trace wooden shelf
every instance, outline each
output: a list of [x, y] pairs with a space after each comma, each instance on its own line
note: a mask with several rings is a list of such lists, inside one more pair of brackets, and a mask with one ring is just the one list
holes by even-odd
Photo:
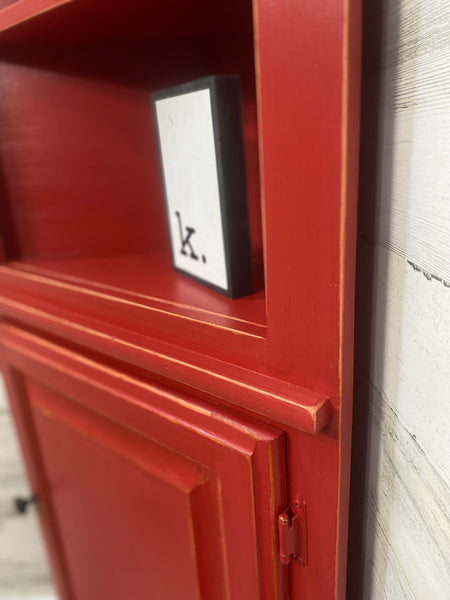
[[9, 268], [38, 279], [52, 281], [56, 285], [66, 286], [111, 298], [128, 298], [137, 303], [176, 315], [183, 315], [197, 321], [236, 329], [263, 337], [266, 323], [264, 291], [239, 299], [231, 300], [174, 271], [170, 261], [165, 252], [146, 255], [121, 255], [75, 258], [62, 260], [42, 259], [8, 263]]
[[[196, 0], [195, 5], [181, 0], [158, 3], [141, 0], [113, 3], [102, 0], [77, 0], [45, 6], [25, 0], [0, 12], [0, 76], [4, 90], [0, 120], [0, 153], [4, 175], [0, 179], [5, 202], [0, 205], [0, 251], [6, 260], [0, 267], [0, 286], [8, 291], [2, 299], [4, 313], [66, 340], [77, 340], [77, 331], [64, 329], [70, 322], [79, 331], [108, 331], [111, 338], [135, 336], [142, 336], [141, 348], [170, 344], [164, 356], [173, 357], [186, 350], [195, 352], [186, 362], [211, 359], [272, 375], [266, 366], [266, 305], [264, 287], [254, 38], [251, 0], [234, 0], [216, 5], [206, 0]], [[150, 103], [150, 92], [213, 73], [238, 73], [241, 79], [248, 196], [256, 288], [260, 292], [232, 301], [174, 272], [171, 264], [155, 132]], [[83, 334], [79, 341], [100, 353], [112, 352]], [[131, 364], [148, 364], [148, 356], [142, 362], [129, 358]]]
[[161, 340], [180, 347], [191, 348], [198, 352], [237, 364], [243, 364], [251, 368], [262, 366], [266, 333], [265, 294], [261, 292], [232, 301], [174, 271], [166, 253], [144, 255], [120, 255], [59, 260], [40, 259], [12, 262], [0, 266], [0, 287], [6, 291], [6, 301], [18, 304], [31, 303], [34, 310], [53, 315], [58, 314], [65, 319], [86, 320], [86, 328], [93, 321], [97, 321], [97, 328], [111, 325], [125, 331], [129, 330], [155, 340]]
[[330, 405], [326, 394], [312, 392], [274, 377], [266, 362], [267, 356], [265, 297], [263, 292], [235, 300], [228, 299], [173, 271], [166, 255], [157, 255], [129, 255], [58, 260], [40, 260], [12, 262], [0, 266], [0, 312], [9, 320], [25, 323], [34, 330], [38, 329], [79, 348], [88, 348], [95, 354], [112, 357], [173, 386], [194, 390], [196, 395], [255, 413], [271, 422], [279, 422], [303, 431], [318, 434], [330, 420]]
[[[165, 223], [164, 204], [150, 99], [151, 91], [214, 73], [239, 73], [242, 82], [244, 135], [252, 245], [259, 290], [263, 285], [261, 212], [252, 11], [252, 2], [233, 1], [215, 6], [205, 0], [196, 0], [194, 11], [191, 3], [179, 0], [157, 3], [140, 0], [115, 3], [98, 0], [42, 3], [23, 0], [0, 11], [0, 77], [4, 90], [0, 120], [0, 152], [3, 174], [0, 184], [5, 201], [0, 207], [0, 252], [7, 259], [42, 266], [38, 260], [52, 258], [45, 268], [89, 282], [127, 289], [134, 294], [131, 276], [125, 284], [126, 269], [117, 264], [116, 275], [104, 282], [104, 268], [96, 268], [91, 256], [104, 255], [108, 265], [131, 253], [148, 256], [153, 266], [144, 266], [137, 279], [145, 281], [147, 273], [158, 273], [155, 280], [162, 282], [151, 296], [166, 303], [174, 301], [180, 288], [183, 305], [229, 319], [242, 309], [225, 305], [220, 297], [197, 292], [193, 286], [175, 283], [171, 265], [166, 259], [167, 281], [159, 268], [155, 270], [156, 260], [170, 252]], [[245, 305], [243, 320], [252, 320], [247, 315], [254, 314], [257, 323], [264, 323], [265, 302], [254, 298]], [[139, 293], [148, 294], [145, 284]]]

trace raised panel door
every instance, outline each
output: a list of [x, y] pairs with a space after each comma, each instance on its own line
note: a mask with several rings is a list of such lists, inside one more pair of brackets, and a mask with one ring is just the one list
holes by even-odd
[[33, 441], [29, 458], [32, 469], [40, 472], [37, 492], [44, 520], [48, 519], [54, 541], [59, 545], [56, 569], [65, 571], [66, 597], [75, 600], [116, 599], [239, 598], [287, 598], [288, 570], [278, 559], [277, 516], [287, 503], [285, 472], [284, 433], [270, 426], [113, 369], [12, 326], [2, 326], [3, 351], [11, 394], [17, 417], [25, 420], [26, 438]]

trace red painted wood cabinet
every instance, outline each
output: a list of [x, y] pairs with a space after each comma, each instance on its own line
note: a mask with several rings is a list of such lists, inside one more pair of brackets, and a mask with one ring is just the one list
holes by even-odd
[[[344, 599], [352, 395], [354, 268], [359, 105], [360, 1], [332, 0], [322, 3], [232, 0], [228, 2], [190, 1], [23, 0], [5, 3], [0, 11], [0, 158], [2, 167], [0, 217], [0, 357], [60, 596], [63, 600], [136, 599]], [[150, 98], [150, 92], [214, 73], [239, 73], [242, 83], [244, 138], [255, 289], [252, 295], [232, 301], [172, 271]]]

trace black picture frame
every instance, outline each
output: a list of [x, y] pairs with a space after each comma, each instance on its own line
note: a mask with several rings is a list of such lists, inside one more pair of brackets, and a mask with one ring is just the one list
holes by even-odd
[[[164, 191], [167, 223], [171, 245], [172, 264], [175, 270], [204, 285], [232, 299], [253, 293], [252, 257], [247, 199], [247, 194], [240, 80], [237, 75], [212, 75], [152, 93], [151, 97], [158, 148], [160, 167]], [[167, 188], [167, 175], [164, 168], [161, 137], [156, 106], [158, 101], [202, 90], [209, 90], [220, 206], [220, 212], [224, 246], [227, 283], [226, 287], [219, 286], [176, 265], [169, 221], [170, 217], [170, 209]], [[182, 225], [180, 220], [180, 234]]]

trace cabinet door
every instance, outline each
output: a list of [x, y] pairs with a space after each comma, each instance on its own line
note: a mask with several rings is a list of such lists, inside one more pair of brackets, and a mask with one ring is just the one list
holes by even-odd
[[59, 579], [63, 581], [63, 597], [77, 600], [170, 599], [234, 599], [281, 598], [287, 596], [287, 569], [279, 564], [276, 530], [277, 515], [286, 505], [284, 434], [272, 427], [138, 377], [131, 376], [11, 326], [2, 326], [2, 352], [11, 400], [22, 431], [44, 522], [50, 531]]

